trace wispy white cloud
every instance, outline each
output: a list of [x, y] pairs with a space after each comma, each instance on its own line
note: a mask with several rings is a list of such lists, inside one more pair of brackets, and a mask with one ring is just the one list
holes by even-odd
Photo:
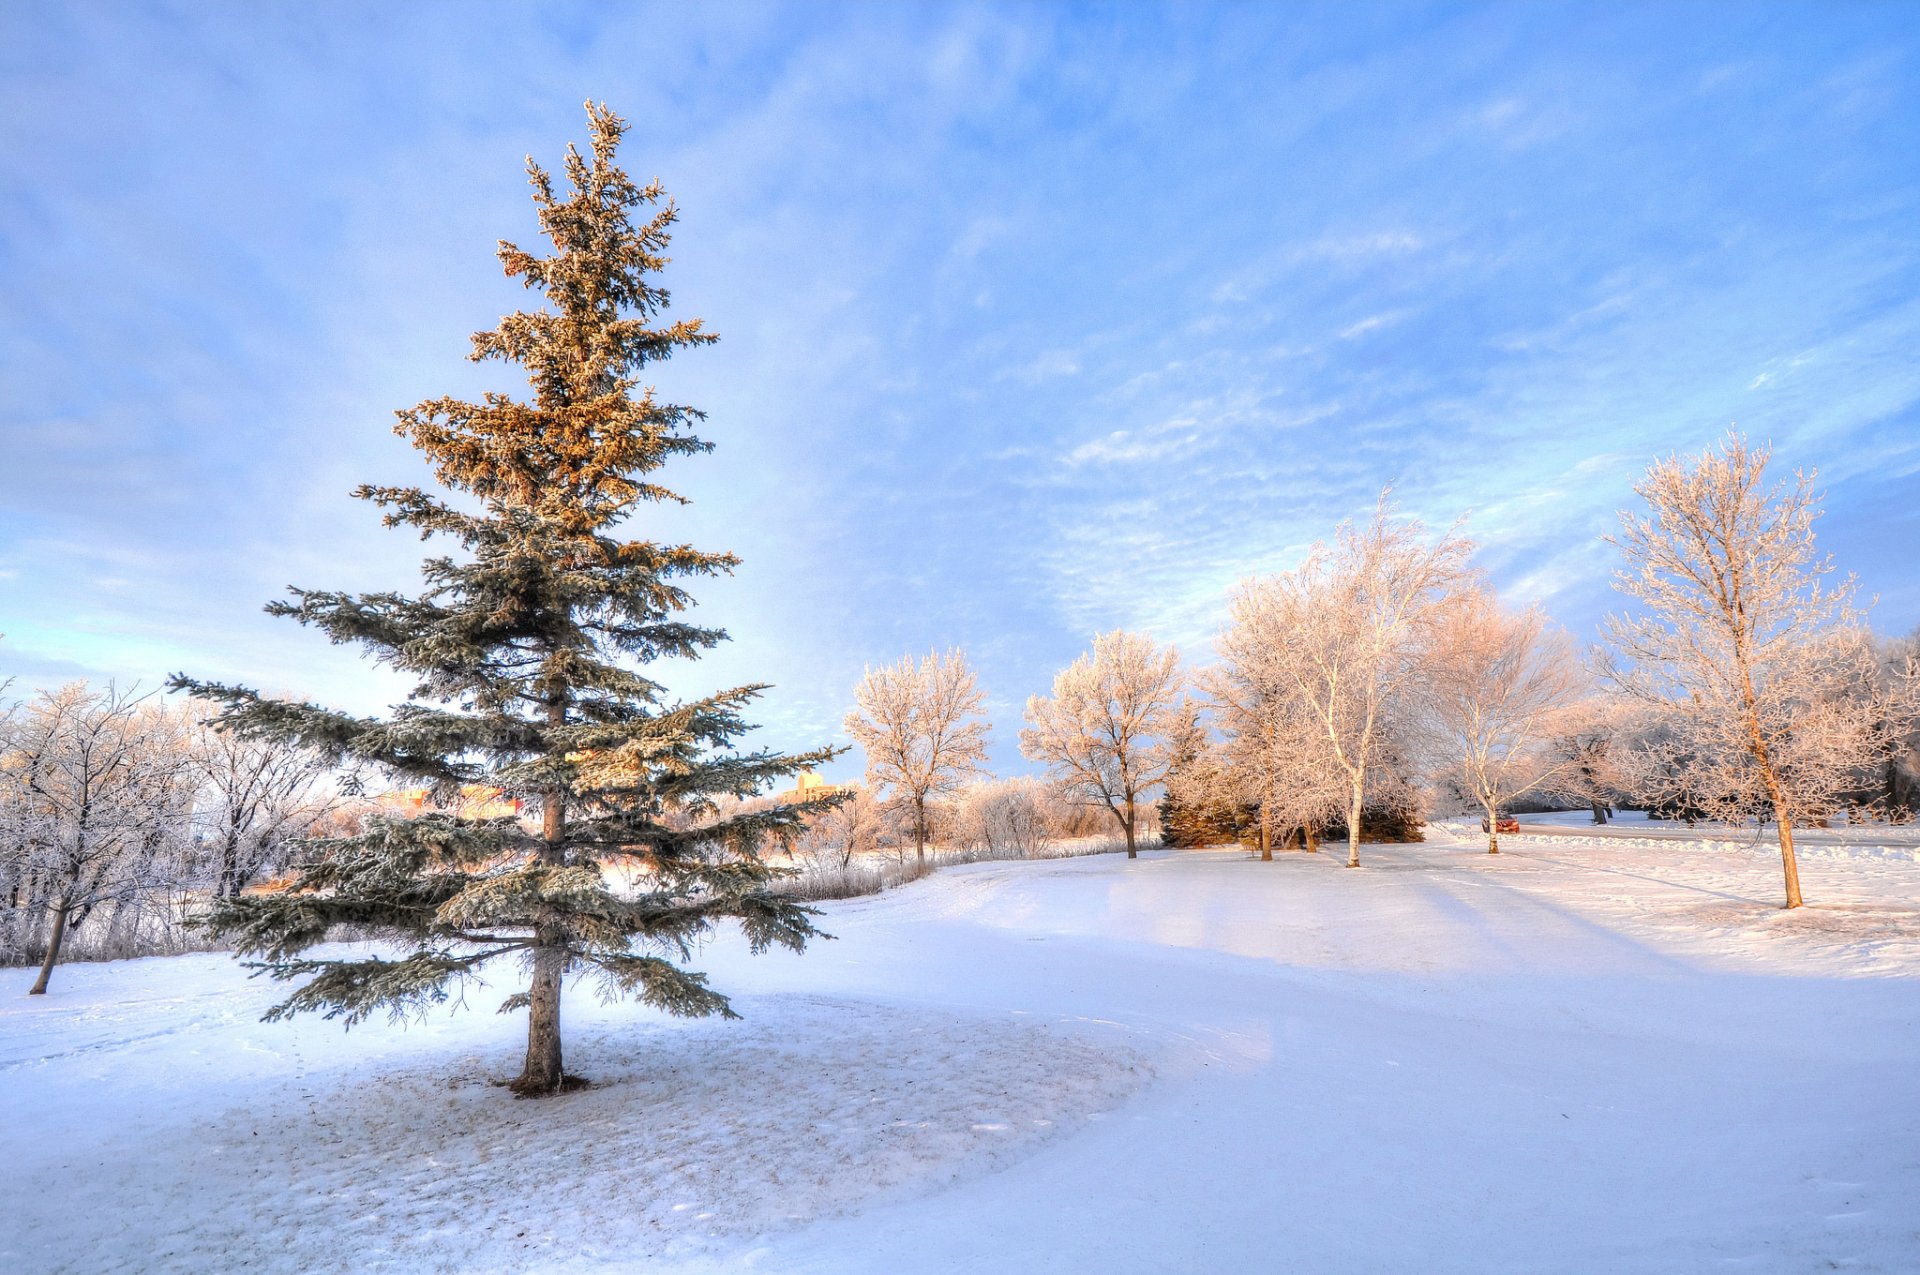
[[1346, 264], [1396, 258], [1419, 252], [1429, 247], [1431, 242], [1427, 236], [1410, 230], [1386, 230], [1367, 233], [1326, 236], [1292, 251], [1292, 259], [1299, 262], [1328, 261]]
[[1066, 350], [1050, 350], [1042, 353], [1009, 373], [1013, 378], [1029, 383], [1034, 383], [1078, 375], [1082, 369], [1079, 359], [1073, 352]]
[[1371, 315], [1345, 327], [1337, 334], [1340, 340], [1351, 341], [1371, 333], [1393, 326], [1406, 318], [1409, 311], [1403, 310], [1394, 310]]
[[1116, 430], [1103, 437], [1080, 444], [1065, 455], [1065, 463], [1070, 467], [1097, 463], [1106, 464], [1156, 459], [1190, 446], [1198, 439], [1198, 421], [1188, 416], [1138, 430]]
[[1407, 227], [1325, 234], [1265, 251], [1214, 284], [1207, 296], [1216, 305], [1246, 302], [1296, 274], [1318, 268], [1351, 271], [1407, 258], [1436, 247], [1435, 237]]
[[1516, 97], [1505, 97], [1486, 104], [1470, 116], [1473, 124], [1509, 149], [1518, 150], [1530, 149], [1558, 137], [1567, 131], [1570, 122], [1563, 111]]

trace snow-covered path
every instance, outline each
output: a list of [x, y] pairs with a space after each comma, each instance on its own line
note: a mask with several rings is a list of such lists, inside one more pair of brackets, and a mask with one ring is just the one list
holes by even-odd
[[0, 971], [0, 1269], [1032, 1271], [1481, 1271], [1920, 1269], [1920, 869], [1903, 848], [1823, 847], [1804, 856], [1810, 909], [1780, 913], [1775, 860], [1747, 851], [1515, 836], [1495, 858], [1462, 841], [1369, 849], [1359, 873], [1326, 854], [1257, 862], [1231, 851], [966, 866], [886, 896], [833, 905], [825, 924], [840, 937], [800, 959], [711, 948], [700, 961], [738, 1000], [747, 1022], [683, 1024], [570, 996], [570, 1062], [605, 1085], [544, 1103], [514, 1103], [479, 1079], [512, 1072], [521, 1020], [492, 1016], [493, 990], [464, 1013], [408, 1028], [257, 1024], [275, 989], [247, 983], [219, 956], [63, 968], [44, 1003], [22, 998], [30, 971]]

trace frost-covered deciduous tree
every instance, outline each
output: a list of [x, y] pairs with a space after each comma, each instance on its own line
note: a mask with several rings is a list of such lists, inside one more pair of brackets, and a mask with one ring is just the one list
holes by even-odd
[[[397, 431], [428, 457], [451, 498], [415, 487], [362, 487], [356, 494], [384, 508], [388, 524], [451, 540], [458, 549], [424, 562], [425, 594], [302, 592], [272, 607], [419, 679], [408, 701], [385, 718], [367, 718], [178, 677], [175, 686], [221, 704], [224, 728], [383, 769], [444, 799], [418, 818], [370, 817], [357, 833], [308, 843], [298, 876], [283, 890], [221, 900], [210, 922], [281, 979], [305, 980], [272, 1016], [313, 1009], [352, 1023], [381, 1008], [397, 1014], [444, 1002], [462, 981], [517, 960], [529, 979], [502, 1007], [529, 1012], [525, 1061], [511, 1088], [520, 1096], [548, 1095], [578, 1082], [562, 1069], [562, 983], [573, 971], [596, 977], [605, 996], [632, 996], [675, 1015], [731, 1015], [727, 999], [684, 965], [696, 941], [724, 920], [737, 921], [754, 951], [776, 943], [799, 951], [815, 932], [807, 909], [775, 888], [780, 871], [760, 858], [761, 845], [794, 834], [818, 803], [730, 804], [832, 757], [832, 748], [795, 755], [737, 749], [758, 684], [679, 702], [643, 670], [659, 659], [695, 658], [727, 635], [686, 621], [686, 579], [730, 573], [734, 555], [621, 536], [622, 524], [646, 505], [682, 501], [656, 477], [669, 462], [709, 451], [698, 410], [662, 399], [639, 379], [645, 368], [714, 340], [697, 319], [665, 320], [669, 297], [659, 281], [677, 212], [657, 184], [638, 186], [616, 162], [626, 123], [605, 107], [588, 105], [591, 153], [567, 149], [564, 190], [531, 159], [527, 167], [546, 255], [501, 242], [498, 260], [540, 300], [472, 337], [473, 361], [502, 360], [525, 372], [529, 394], [431, 399], [400, 413]], [[403, 956], [305, 957], [335, 923], [352, 923], [402, 945]], [[530, 820], [463, 811], [455, 799], [463, 785], [483, 785], [519, 802]]]
[[[1555, 716], [1548, 731], [1545, 752], [1552, 766], [1552, 776], [1544, 786], [1550, 793], [1588, 805], [1594, 825], [1606, 824], [1613, 805], [1629, 789], [1628, 765], [1637, 729], [1633, 705], [1617, 696], [1590, 692]], [[1582, 676], [1590, 686], [1595, 680], [1590, 670], [1583, 670]]]
[[1498, 853], [1498, 824], [1502, 808], [1517, 797], [1549, 784], [1574, 761], [1551, 750], [1554, 725], [1586, 689], [1584, 673], [1571, 640], [1537, 609], [1508, 610], [1486, 589], [1472, 588], [1456, 593], [1441, 611], [1423, 684], [1428, 718], [1447, 749], [1462, 787], [1480, 806], [1486, 819], [1490, 853]]
[[814, 816], [793, 840], [794, 853], [816, 868], [826, 868], [845, 873], [855, 860], [878, 851], [885, 824], [883, 813], [871, 792], [863, 786], [855, 786], [838, 805]]
[[[246, 737], [193, 720], [184, 739], [188, 771], [197, 787], [194, 806], [196, 840], [209, 869], [215, 896], [232, 898], [264, 873], [282, 868], [288, 847], [306, 833], [338, 803], [341, 790], [333, 783], [334, 770], [321, 755], [277, 741]], [[189, 704], [188, 716], [198, 719], [217, 711], [217, 706]]]
[[997, 857], [1031, 857], [1039, 852], [1048, 840], [1050, 830], [1045, 805], [1046, 793], [1036, 780], [1018, 777], [974, 783], [958, 793], [951, 816], [956, 842], [971, 852]]
[[893, 665], [867, 669], [854, 691], [855, 708], [846, 715], [843, 728], [865, 753], [867, 785], [884, 790], [908, 808], [918, 861], [924, 863], [929, 830], [929, 801], [957, 790], [967, 781], [983, 773], [989, 724], [984, 718], [985, 697], [962, 651], [954, 649], [917, 659], [908, 655]]
[[1384, 493], [1367, 525], [1342, 524], [1332, 545], [1318, 544], [1299, 567], [1282, 575], [1248, 582], [1234, 599], [1235, 622], [1257, 630], [1268, 649], [1275, 678], [1295, 697], [1326, 742], [1328, 755], [1346, 783], [1348, 867], [1358, 867], [1361, 826], [1373, 770], [1391, 734], [1391, 716], [1407, 712], [1407, 701], [1434, 648], [1435, 630], [1449, 595], [1469, 582], [1470, 542], [1453, 530], [1429, 540], [1420, 521], [1395, 517]]
[[1255, 591], [1236, 596], [1231, 622], [1218, 642], [1221, 661], [1201, 679], [1225, 736], [1218, 751], [1228, 801], [1257, 812], [1257, 841], [1262, 860], [1271, 860], [1276, 840], [1289, 843], [1297, 833], [1305, 850], [1318, 851], [1320, 830], [1344, 811], [1349, 791], [1323, 729], [1284, 666], [1286, 635], [1272, 626], [1274, 616], [1262, 606], [1272, 595]]
[[44, 924], [44, 958], [29, 995], [44, 994], [68, 934], [99, 907], [124, 907], [177, 872], [184, 847], [192, 791], [174, 718], [137, 691], [72, 684], [34, 696], [11, 717], [9, 737], [0, 749], [0, 803], [8, 811], [8, 876], [15, 882], [13, 904]]
[[1788, 909], [1803, 903], [1792, 829], [1827, 814], [1853, 778], [1887, 750], [1887, 718], [1864, 692], [1874, 683], [1872, 642], [1853, 603], [1857, 587], [1851, 577], [1831, 583], [1832, 563], [1816, 550], [1814, 525], [1821, 511], [1811, 472], [1769, 485], [1765, 474], [1772, 451], [1731, 431], [1720, 446], [1695, 457], [1671, 456], [1655, 463], [1635, 489], [1647, 511], [1621, 513], [1621, 534], [1610, 538], [1625, 558], [1614, 585], [1640, 605], [1636, 613], [1609, 617], [1612, 675], [1621, 688], [1658, 712], [1659, 728], [1650, 744], [1655, 769], [1673, 778], [1681, 797], [1712, 817], [1731, 821], [1772, 818], [1776, 826]]
[[1137, 857], [1138, 801], [1164, 779], [1171, 754], [1167, 739], [1181, 682], [1178, 653], [1173, 647], [1160, 648], [1147, 636], [1117, 630], [1095, 636], [1093, 647], [1056, 676], [1050, 696], [1031, 696], [1020, 738], [1022, 755], [1045, 765], [1057, 786], [1080, 802], [1106, 809], [1122, 829], [1128, 858]]

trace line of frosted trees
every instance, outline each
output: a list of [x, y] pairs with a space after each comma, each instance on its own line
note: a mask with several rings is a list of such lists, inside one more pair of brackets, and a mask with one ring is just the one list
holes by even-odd
[[[1359, 866], [1362, 839], [1405, 835], [1436, 804], [1477, 810], [1496, 853], [1502, 816], [1521, 800], [1584, 803], [1601, 823], [1623, 801], [1677, 817], [1771, 826], [1780, 848], [1787, 907], [1801, 904], [1793, 829], [1836, 819], [1911, 818], [1920, 802], [1920, 637], [1881, 642], [1868, 628], [1853, 579], [1838, 577], [1814, 544], [1819, 502], [1810, 473], [1769, 481], [1769, 450], [1732, 433], [1714, 450], [1656, 462], [1635, 489], [1645, 509], [1622, 514], [1615, 583], [1630, 605], [1608, 621], [1604, 645], [1585, 654], [1538, 609], [1505, 605], [1472, 562], [1473, 545], [1456, 527], [1435, 535], [1382, 500], [1369, 521], [1343, 526], [1293, 570], [1239, 585], [1212, 665], [1185, 675], [1176, 652], [1138, 634], [1107, 633], [1027, 706], [1021, 753], [1045, 765], [1056, 796], [1109, 816], [1132, 855], [1149, 793], [1165, 792], [1158, 811], [1168, 838], [1189, 843], [1242, 839], [1268, 859], [1278, 847], [1317, 850], [1323, 835], [1344, 838], [1348, 866]], [[985, 761], [984, 697], [961, 652], [952, 651], [866, 671], [845, 727], [867, 757], [867, 786], [902, 816], [923, 859], [937, 808], [968, 790]]]
[[[1657, 462], [1636, 489], [1645, 507], [1622, 515], [1615, 582], [1629, 602], [1594, 653], [1583, 653], [1537, 609], [1505, 605], [1478, 572], [1458, 526], [1435, 535], [1382, 502], [1366, 523], [1345, 525], [1293, 570], [1241, 584], [1208, 667], [1183, 671], [1177, 652], [1137, 633], [1106, 633], [1027, 704], [1020, 751], [1046, 768], [1046, 781], [988, 776], [986, 698], [961, 651], [938, 653], [866, 671], [844, 725], [866, 758], [866, 782], [785, 850], [846, 877], [859, 860], [885, 856], [924, 871], [932, 843], [949, 857], [1026, 856], [1088, 847], [1103, 829], [1131, 855], [1156, 834], [1186, 844], [1242, 840], [1262, 856], [1339, 837], [1357, 867], [1363, 839], [1413, 835], [1420, 816], [1440, 806], [1478, 810], [1496, 852], [1502, 815], [1524, 800], [1582, 803], [1600, 820], [1619, 802], [1679, 817], [1771, 826], [1779, 845], [1788, 907], [1801, 903], [1793, 830], [1841, 818], [1911, 818], [1920, 803], [1920, 637], [1882, 642], [1868, 628], [1852, 579], [1838, 577], [1814, 544], [1819, 505], [1810, 474], [1768, 479], [1769, 452], [1734, 434], [1708, 453]], [[39, 961], [41, 992], [63, 951], [99, 957], [181, 949], [195, 941], [180, 923], [198, 901], [253, 886], [283, 868], [304, 838], [351, 828], [353, 783], [304, 753], [209, 730], [204, 707], [76, 683], [0, 707], [0, 962]]]
[[0, 963], [40, 962], [32, 994], [43, 993], [62, 953], [96, 956], [140, 955], [194, 946], [197, 940], [184, 924], [194, 903], [210, 895], [230, 896], [281, 869], [293, 841], [321, 830], [342, 799], [342, 787], [329, 767], [308, 755], [276, 745], [239, 739], [203, 725], [211, 710], [191, 702], [169, 705], [150, 694], [74, 683], [9, 704], [0, 714]]
[[1027, 757], [1047, 763], [1050, 782], [1044, 786], [987, 782], [985, 696], [962, 651], [954, 650], [868, 670], [855, 689], [855, 708], [845, 717], [844, 728], [865, 753], [867, 786], [890, 800], [922, 862], [939, 813], [963, 838], [982, 823], [1010, 817], [1008, 797], [1018, 791], [1053, 826], [1071, 821], [1083, 833], [1086, 820], [1063, 821], [1059, 808], [1093, 813], [1095, 827], [1108, 820], [1131, 858], [1136, 856], [1149, 792], [1166, 778], [1172, 705], [1182, 681], [1177, 653], [1137, 635], [1116, 632], [1095, 638], [1093, 650], [1057, 675], [1051, 696], [1030, 699], [1020, 747]]

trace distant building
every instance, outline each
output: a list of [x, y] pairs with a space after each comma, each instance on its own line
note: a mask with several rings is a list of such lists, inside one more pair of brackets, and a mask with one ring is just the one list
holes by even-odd
[[794, 788], [775, 794], [775, 800], [782, 803], [790, 803], [813, 800], [853, 791], [852, 786], [828, 783], [812, 770], [805, 770], [799, 775]]

